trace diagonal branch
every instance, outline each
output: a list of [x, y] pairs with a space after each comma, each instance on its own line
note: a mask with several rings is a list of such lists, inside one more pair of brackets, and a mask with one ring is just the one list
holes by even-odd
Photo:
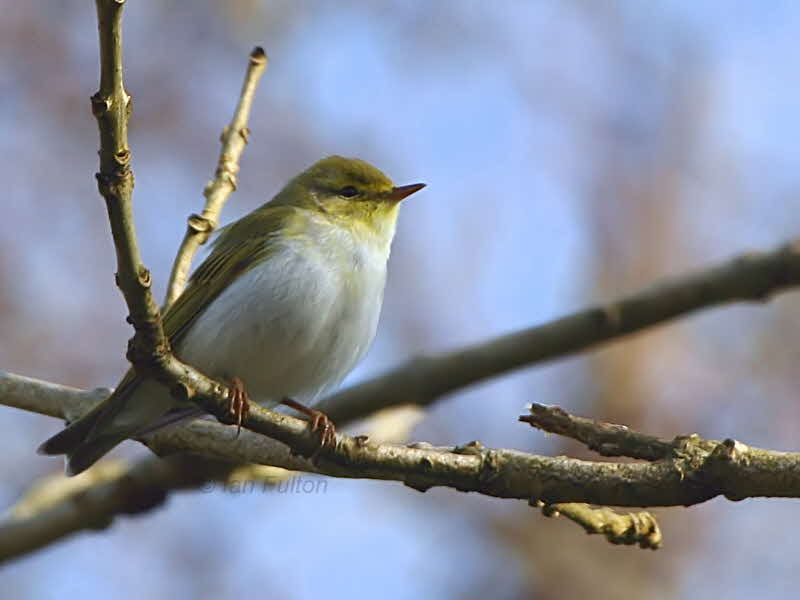
[[345, 390], [322, 401], [318, 408], [338, 421], [345, 422], [390, 406], [410, 403], [426, 406], [446, 394], [479, 381], [523, 367], [569, 355], [696, 311], [738, 301], [764, 301], [774, 294], [800, 285], [800, 239], [767, 252], [751, 252], [698, 272], [657, 283], [611, 303], [590, 308], [541, 325], [449, 352], [413, 359], [407, 364], [357, 386]]
[[603, 456], [615, 457], [622, 456], [650, 461], [672, 458], [678, 448], [677, 442], [669, 442], [654, 436], [633, 431], [623, 425], [607, 423], [573, 415], [556, 406], [548, 406], [534, 403], [529, 406], [529, 415], [520, 416], [518, 420], [546, 432], [561, 435], [579, 441], [590, 449]]
[[218, 217], [229, 196], [237, 187], [238, 164], [248, 140], [249, 134], [247, 123], [255, 91], [268, 63], [267, 57], [262, 47], [256, 47], [250, 54], [248, 67], [237, 107], [229, 125], [225, 127], [221, 137], [222, 146], [214, 178], [205, 188], [203, 194], [207, 201], [201, 215], [193, 214], [187, 218], [187, 229], [174, 263], [170, 277], [164, 308], [169, 307], [183, 291], [193, 258], [199, 247], [205, 243], [218, 225]]
[[[770, 252], [751, 252], [692, 275], [653, 285], [602, 307], [590, 308], [538, 326], [437, 355], [417, 358], [385, 374], [344, 390], [323, 401], [320, 407], [340, 425], [368, 416], [385, 407], [411, 403], [423, 406], [431, 404], [443, 395], [486, 378], [500, 375], [520, 367], [558, 358], [660, 323], [684, 313], [738, 300], [761, 299], [797, 285], [800, 278], [800, 241], [785, 244]], [[62, 385], [50, 390], [59, 401], [73, 396], [90, 400], [91, 393], [80, 391], [68, 392]], [[681, 307], [665, 312], [662, 308], [677, 298], [682, 298]], [[615, 313], [619, 316], [609, 323], [601, 316]], [[197, 386], [208, 380], [199, 375]], [[628, 316], [631, 311], [635, 312], [635, 318]], [[26, 398], [17, 397], [23, 404]], [[0, 404], [9, 403], [0, 398]]]
[[194, 489], [213, 479], [224, 479], [232, 465], [186, 456], [175, 456], [164, 460], [148, 457], [131, 466], [117, 461], [106, 461], [76, 478], [65, 479], [61, 476], [45, 479], [32, 489], [12, 510], [9, 516], [0, 523], [0, 563], [26, 554], [80, 531], [89, 530], [95, 531], [109, 527], [117, 515], [135, 515], [145, 513], [161, 505], [172, 491]]

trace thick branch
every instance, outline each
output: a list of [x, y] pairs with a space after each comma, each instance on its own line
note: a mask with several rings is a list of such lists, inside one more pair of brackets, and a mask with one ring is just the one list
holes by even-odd
[[244, 431], [237, 437], [235, 429], [207, 421], [197, 421], [186, 427], [177, 427], [149, 436], [145, 441], [160, 453], [186, 452], [237, 463], [263, 464], [339, 477], [396, 480], [421, 491], [437, 485], [496, 497], [540, 500], [546, 504], [577, 502], [611, 506], [671, 506], [696, 504], [722, 494], [734, 501], [748, 497], [800, 497], [800, 454], [779, 452], [750, 447], [733, 440], [718, 442], [693, 435], [676, 438], [671, 458], [645, 463], [614, 463], [587, 461], [561, 457], [552, 458], [503, 449], [486, 449], [476, 442], [462, 447], [435, 448], [427, 444], [398, 445], [373, 443], [363, 437], [337, 436], [336, 449], [320, 454], [313, 463], [294, 454], [280, 440], [296, 451], [311, 452], [316, 446], [305, 421], [254, 406], [247, 422], [248, 428], [271, 437]]
[[[800, 454], [775, 452], [747, 446], [733, 440], [718, 442], [694, 435], [678, 437], [672, 443], [617, 427], [618, 436], [640, 436], [605, 441], [637, 456], [646, 456], [656, 439], [658, 448], [672, 448], [663, 458], [649, 463], [627, 464], [586, 461], [562, 457], [552, 458], [503, 449], [488, 449], [475, 442], [459, 447], [438, 448], [422, 443], [408, 445], [374, 444], [364, 437], [338, 436], [336, 449], [319, 456], [311, 463], [274, 439], [244, 430], [238, 437], [234, 428], [201, 419], [184, 427], [175, 427], [149, 436], [143, 441], [159, 455], [198, 454], [228, 464], [253, 463], [338, 477], [396, 480], [421, 491], [437, 486], [477, 492], [496, 497], [525, 499], [535, 506], [544, 506], [546, 511], [558, 511], [591, 532], [600, 533], [614, 543], [637, 543], [643, 547], [657, 547], [661, 540], [656, 521], [647, 512], [623, 515], [579, 505], [583, 503], [618, 506], [668, 506], [697, 504], [721, 494], [734, 501], [756, 496], [800, 497]], [[0, 533], [25, 531], [28, 541], [17, 541], [8, 548], [34, 548], [77, 530], [95, 527], [94, 523], [106, 524], [114, 515], [130, 513], [130, 501], [117, 487], [96, 492], [89, 489], [78, 493], [82, 511], [87, 506], [96, 507], [96, 512], [75, 512], [75, 494], [40, 511], [47, 528], [32, 514], [24, 524], [10, 523], [0, 527]], [[0, 401], [47, 415], [54, 405], [53, 397], [75, 398], [75, 390], [57, 391], [59, 386], [9, 374], [0, 374]], [[256, 407], [247, 426], [307, 451], [313, 448], [314, 440], [309, 435], [305, 421]], [[157, 467], [145, 466], [146, 475], [134, 489], [167, 491], [185, 486], [182, 478], [163, 479]], [[550, 409], [557, 418], [578, 422], [584, 427], [581, 438], [592, 439], [590, 421]], [[87, 391], [80, 413], [89, 409], [96, 397]], [[597, 423], [597, 434], [601, 438], [610, 434], [606, 424]], [[215, 475], [200, 471], [194, 485]], [[642, 451], [630, 450], [638, 439], [646, 441]], [[20, 403], [13, 395], [22, 394], [32, 399]], [[120, 475], [113, 485], [122, 486], [127, 477]], [[88, 505], [82, 500], [84, 492], [94, 498]], [[576, 431], [561, 424], [559, 432]], [[0, 543], [0, 556], [8, 556]]]
[[132, 466], [116, 461], [106, 461], [76, 478], [45, 479], [13, 508], [9, 517], [0, 524], [0, 563], [25, 554], [82, 530], [99, 530], [110, 526], [116, 516], [141, 514], [161, 505], [171, 491], [195, 488], [212, 478], [217, 479], [224, 478], [231, 469], [231, 465], [187, 456], [174, 456], [163, 461], [150, 456]]
[[201, 215], [193, 214], [188, 217], [186, 231], [172, 269], [165, 302], [165, 308], [172, 304], [183, 291], [193, 258], [200, 245], [205, 243], [218, 224], [218, 217], [227, 199], [237, 186], [238, 163], [248, 140], [249, 134], [247, 123], [252, 103], [258, 83], [267, 66], [267, 58], [262, 47], [256, 47], [250, 54], [249, 63], [237, 108], [229, 125], [225, 127], [221, 137], [222, 146], [214, 179], [204, 188], [205, 205]]
[[413, 360], [404, 366], [323, 400], [319, 408], [338, 422], [345, 422], [392, 405], [414, 403], [424, 407], [445, 394], [474, 383], [518, 368], [568, 355], [698, 310], [736, 301], [764, 301], [773, 294], [800, 284], [800, 241], [794, 241], [769, 252], [750, 252], [700, 272], [658, 283], [612, 303], [587, 309], [545, 324], [456, 350]]

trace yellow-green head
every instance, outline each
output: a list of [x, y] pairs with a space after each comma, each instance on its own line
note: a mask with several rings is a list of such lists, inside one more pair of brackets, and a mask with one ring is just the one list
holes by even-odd
[[357, 229], [364, 227], [377, 231], [394, 227], [401, 200], [424, 187], [424, 183], [395, 187], [391, 180], [378, 169], [362, 160], [337, 156], [330, 156], [319, 161], [297, 176], [270, 202], [271, 206], [290, 205], [320, 212], [341, 225]]

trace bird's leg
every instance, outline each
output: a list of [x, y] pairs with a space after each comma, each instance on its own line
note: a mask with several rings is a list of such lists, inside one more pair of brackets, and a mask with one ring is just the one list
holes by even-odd
[[237, 438], [240, 433], [243, 420], [248, 415], [250, 399], [245, 389], [243, 381], [238, 377], [234, 376], [231, 380], [231, 385], [228, 391], [228, 410], [232, 419], [232, 424], [237, 425]]
[[320, 411], [312, 409], [290, 398], [286, 397], [279, 402], [302, 413], [308, 417], [309, 424], [312, 432], [320, 431], [320, 449], [327, 447], [335, 447], [335, 428], [334, 424], [326, 414]]

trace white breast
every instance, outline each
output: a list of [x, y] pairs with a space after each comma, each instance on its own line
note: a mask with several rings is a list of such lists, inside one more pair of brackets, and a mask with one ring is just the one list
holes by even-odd
[[[178, 356], [211, 376], [223, 378], [240, 377], [254, 400], [264, 403], [276, 402], [287, 396], [302, 402], [313, 402], [321, 393], [338, 385], [364, 355], [374, 337], [381, 308], [389, 246], [356, 244], [350, 232], [336, 229], [336, 240], [322, 239], [318, 247], [310, 247], [307, 241], [288, 241], [265, 261], [239, 277], [198, 317], [177, 350]], [[335, 255], [325, 250], [333, 240], [338, 251]]]

